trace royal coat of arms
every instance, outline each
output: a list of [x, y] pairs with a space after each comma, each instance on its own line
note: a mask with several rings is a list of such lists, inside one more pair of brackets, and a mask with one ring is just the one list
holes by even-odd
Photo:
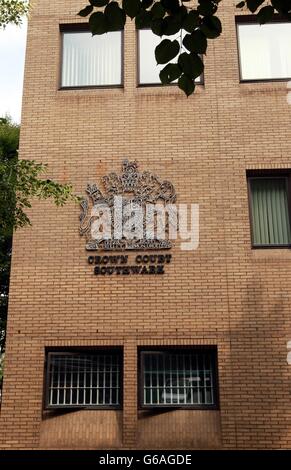
[[[87, 185], [86, 191], [89, 196], [81, 201], [80, 234], [86, 238], [86, 250], [92, 251], [155, 250], [168, 249], [173, 246], [168, 236], [169, 228], [175, 217], [173, 209], [176, 198], [175, 189], [170, 181], [164, 181], [148, 171], [139, 172], [137, 163], [124, 160], [122, 166], [122, 174], [110, 173], [102, 178], [102, 191], [96, 183]], [[159, 223], [160, 230], [162, 225], [164, 237], [152, 236], [157, 233], [156, 229], [158, 224], [157, 217], [150, 217], [154, 212], [158, 208], [157, 215], [161, 213], [161, 209], [166, 208], [162, 223], [160, 216]], [[129, 233], [125, 231], [125, 227], [130, 227]], [[134, 216], [134, 222], [129, 220]]]

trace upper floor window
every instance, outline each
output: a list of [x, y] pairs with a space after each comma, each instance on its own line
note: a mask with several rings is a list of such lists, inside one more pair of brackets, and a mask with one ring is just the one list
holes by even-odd
[[141, 395], [140, 399], [142, 407], [155, 407], [159, 406], [174, 407], [213, 408], [217, 407], [216, 353], [215, 349], [196, 349], [141, 351]]
[[46, 404], [48, 408], [75, 408], [90, 407], [117, 408], [121, 406], [122, 360], [121, 353], [116, 350], [99, 350], [101, 351], [71, 352], [49, 352], [47, 357], [46, 390]]
[[120, 86], [122, 83], [122, 31], [111, 32], [101, 35], [92, 36], [91, 32], [82, 28], [84, 25], [78, 25], [79, 30], [67, 29], [66, 24], [61, 27], [62, 33], [62, 58], [61, 81], [61, 87], [79, 87], [110, 86]]
[[289, 199], [290, 195], [289, 184], [289, 175], [277, 173], [272, 173], [249, 176], [249, 185], [252, 235], [252, 242], [254, 247], [272, 247], [289, 246], [291, 242], [290, 220], [289, 209]]
[[[164, 68], [166, 64], [157, 64], [155, 57], [155, 50], [156, 46], [160, 44], [163, 39], [168, 39], [172, 40], [176, 39], [178, 35], [160, 37], [156, 35], [149, 29], [142, 29], [138, 31], [138, 61], [139, 59], [138, 68], [138, 83], [141, 85], [161, 85], [161, 82], [159, 76], [160, 71]], [[195, 81], [198, 83], [202, 83], [202, 77], [198, 77]], [[177, 58], [172, 61], [177, 63]]]
[[237, 20], [237, 30], [239, 51], [240, 67], [240, 77], [242, 81], [253, 80], [272, 80], [289, 79], [291, 76], [291, 55], [290, 51], [291, 37], [291, 22], [275, 22], [262, 25], [248, 20], [240, 16]]

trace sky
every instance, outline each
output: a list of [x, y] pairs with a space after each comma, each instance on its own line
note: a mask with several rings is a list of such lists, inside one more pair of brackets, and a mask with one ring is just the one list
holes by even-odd
[[20, 27], [9, 25], [4, 30], [0, 28], [0, 118], [8, 114], [11, 116], [14, 122], [20, 123], [23, 80], [24, 66], [27, 27], [26, 22]]

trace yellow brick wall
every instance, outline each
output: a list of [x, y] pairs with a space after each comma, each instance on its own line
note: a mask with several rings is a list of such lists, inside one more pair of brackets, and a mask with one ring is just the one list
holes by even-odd
[[[287, 448], [291, 446], [290, 399], [291, 370], [286, 363], [286, 342], [291, 339], [290, 291], [291, 257], [289, 250], [251, 250], [246, 174], [246, 169], [269, 168], [290, 168], [290, 140], [291, 108], [286, 102], [287, 90], [285, 82], [239, 84], [234, 2], [225, 0], [220, 12], [224, 30], [221, 38], [211, 41], [205, 62], [205, 82], [188, 100], [175, 86], [136, 88], [136, 36], [133, 22], [128, 22], [124, 36], [124, 87], [120, 89], [59, 90], [60, 46], [59, 24], [81, 21], [75, 14], [83, 5], [79, 0], [38, 0], [32, 14], [28, 34], [20, 151], [21, 157], [49, 163], [49, 176], [64, 182], [72, 182], [77, 193], [84, 194], [87, 182], [100, 182], [101, 177], [111, 171], [120, 171], [122, 159], [137, 160], [140, 170], [148, 170], [174, 183], [179, 203], [198, 203], [200, 207], [200, 243], [198, 251], [182, 252], [178, 245], [171, 251], [173, 259], [164, 276], [94, 276], [87, 260], [84, 240], [78, 235], [79, 209], [73, 202], [59, 209], [49, 202], [35, 202], [30, 213], [33, 226], [19, 231], [14, 239], [8, 329], [7, 354], [2, 407], [0, 417], [0, 448], [86, 448], [112, 448], [250, 448]], [[162, 415], [147, 416], [137, 410], [137, 347], [153, 345], [218, 345], [220, 411], [170, 411]], [[124, 402], [122, 412], [79, 411], [49, 418], [43, 413], [43, 378], [46, 347], [100, 346], [119, 345], [124, 349]], [[87, 425], [93, 434], [85, 437]], [[74, 434], [68, 433], [71, 426], [75, 428]]]

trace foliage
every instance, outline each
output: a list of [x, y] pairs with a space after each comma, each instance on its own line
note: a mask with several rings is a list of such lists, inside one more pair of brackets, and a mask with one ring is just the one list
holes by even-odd
[[4, 352], [2, 355], [0, 352], [0, 385], [3, 378], [4, 361]]
[[79, 199], [73, 193], [71, 185], [67, 184], [63, 185], [49, 179], [42, 178], [48, 166], [37, 163], [32, 160], [24, 160], [18, 159], [17, 151], [19, 140], [19, 126], [12, 123], [10, 118], [1, 118], [0, 121], [0, 353], [4, 351], [5, 331], [7, 312], [9, 280], [11, 251], [13, 229], [30, 225], [30, 221], [26, 211], [30, 207], [32, 198], [43, 199], [51, 198], [58, 207], [70, 200], [78, 201]]
[[21, 25], [23, 16], [27, 15], [29, 10], [29, 2], [25, 0], [0, 0], [0, 28], [4, 28], [7, 24], [11, 23], [17, 25]]
[[[168, 84], [178, 79], [178, 85], [188, 96], [195, 91], [195, 79], [203, 73], [204, 67], [201, 57], [207, 52], [208, 41], [218, 38], [222, 32], [222, 25], [217, 13], [219, 5], [222, 0], [199, 0], [195, 6], [192, 0], [123, 0], [119, 2], [112, 0], [89, 0], [89, 4], [78, 13], [82, 17], [89, 17], [89, 26], [93, 35], [124, 29], [126, 18], [134, 19], [137, 29], [149, 28], [158, 36], [169, 36], [169, 39], [165, 39], [155, 48], [155, 57], [158, 64], [166, 64], [160, 73], [161, 84]], [[291, 19], [291, 0], [246, 0], [238, 3], [237, 8], [246, 10], [256, 15], [260, 24], [270, 21], [276, 12]]]

